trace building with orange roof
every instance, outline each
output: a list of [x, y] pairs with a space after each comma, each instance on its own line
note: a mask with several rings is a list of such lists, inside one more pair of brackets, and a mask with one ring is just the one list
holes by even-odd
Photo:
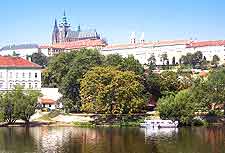
[[42, 46], [40, 46], [41, 50], [45, 51], [43, 52], [48, 52], [48, 56], [53, 56], [62, 52], [69, 52], [73, 50], [78, 50], [82, 48], [95, 49], [100, 49], [105, 46], [107, 45], [106, 41], [105, 41], [101, 39], [86, 39], [84, 40], [80, 40], [69, 42], [60, 43], [48, 45]]
[[[142, 33], [141, 38], [138, 42], [136, 39], [135, 34], [133, 32], [130, 38], [130, 43], [124, 44], [111, 44], [106, 46], [101, 49], [102, 54], [106, 55], [113, 54], [118, 54], [124, 56], [122, 57], [127, 57], [128, 55], [132, 55], [137, 59], [143, 64], [147, 64], [149, 57], [151, 57], [153, 54], [156, 60], [156, 65], [160, 65], [167, 64], [168, 61], [170, 65], [171, 64], [173, 63], [173, 59], [175, 59], [175, 63], [179, 63], [180, 58], [188, 53], [194, 53], [200, 50], [208, 61], [211, 61], [214, 55], [216, 55], [220, 58], [220, 62], [224, 64], [225, 56], [225, 40], [211, 41], [204, 41], [182, 40], [169, 40], [149, 41], [145, 41]], [[166, 62], [165, 60], [164, 62], [162, 58], [163, 54], [168, 56]]]
[[24, 87], [25, 89], [29, 89], [40, 90], [41, 88], [41, 71], [42, 67], [36, 64], [24, 59], [20, 57], [6, 56], [0, 56], [0, 90], [9, 90], [13, 89], [15, 85], [20, 85]]

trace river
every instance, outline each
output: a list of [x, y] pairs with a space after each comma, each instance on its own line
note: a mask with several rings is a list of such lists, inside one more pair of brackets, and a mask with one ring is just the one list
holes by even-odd
[[16, 127], [10, 128], [0, 128], [0, 153], [225, 153], [225, 127], [202, 127], [171, 129], [162, 129], [158, 130], [139, 128], [87, 128], [65, 127], [32, 127], [30, 128]]

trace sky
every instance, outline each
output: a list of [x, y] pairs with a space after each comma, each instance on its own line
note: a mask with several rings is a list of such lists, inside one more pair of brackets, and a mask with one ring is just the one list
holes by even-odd
[[42, 44], [47, 44], [51, 42], [51, 35], [53, 28], [55, 19], [60, 21], [63, 15], [64, 10], [66, 11], [66, 15], [71, 25], [72, 29], [76, 29], [78, 25], [81, 25], [81, 30], [96, 29], [103, 37], [107, 39], [109, 43], [128, 43], [131, 32], [136, 32], [136, 36], [138, 39], [143, 31], [145, 34], [145, 41], [158, 40], [181, 39], [213, 40], [218, 39], [225, 39], [225, 0], [2, 0], [0, 6], [0, 47], [11, 44], [33, 43]]

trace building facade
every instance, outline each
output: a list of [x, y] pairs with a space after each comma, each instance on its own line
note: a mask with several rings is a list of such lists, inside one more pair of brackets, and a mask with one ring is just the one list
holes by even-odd
[[0, 55], [3, 56], [16, 56], [21, 57], [21, 58], [30, 60], [31, 56], [33, 53], [37, 53], [41, 52], [45, 55], [48, 56], [48, 52], [46, 50], [42, 50], [39, 46], [40, 45], [34, 44], [21, 44], [17, 45], [11, 45], [5, 46], [0, 49]]
[[13, 90], [16, 85], [20, 85], [22, 86], [26, 89], [40, 90], [41, 88], [41, 66], [19, 57], [7, 56], [0, 56], [0, 91], [9, 90]]
[[149, 59], [153, 54], [156, 60], [156, 65], [162, 65], [166, 64], [162, 56], [166, 54], [169, 64], [172, 64], [173, 59], [175, 59], [175, 63], [179, 63], [180, 58], [188, 53], [194, 53], [198, 51], [201, 51], [203, 55], [209, 61], [211, 61], [214, 55], [217, 55], [220, 59], [220, 63], [224, 63], [225, 61], [225, 42], [224, 40], [212, 41], [203, 41], [181, 40], [169, 40], [155, 41], [151, 41], [147, 42], [141, 37], [140, 41], [137, 41], [134, 34], [132, 32], [130, 43], [126, 44], [116, 44], [108, 45], [102, 48], [100, 52], [104, 55], [115, 54], [123, 55], [121, 56], [126, 57], [129, 55], [133, 55], [136, 59], [140, 61], [141, 64], [147, 64]]

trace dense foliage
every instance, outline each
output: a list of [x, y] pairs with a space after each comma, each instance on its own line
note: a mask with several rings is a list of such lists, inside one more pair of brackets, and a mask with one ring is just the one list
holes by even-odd
[[193, 117], [194, 117], [195, 107], [195, 103], [193, 102], [191, 94], [189, 90], [185, 90], [178, 92], [175, 96], [173, 95], [169, 95], [160, 99], [158, 104], [158, 108], [157, 108], [160, 113], [160, 117], [163, 119], [170, 119], [175, 121], [176, 120], [183, 124], [189, 124]]
[[[200, 51], [193, 54], [189, 53], [180, 59], [181, 66], [176, 63], [173, 57], [172, 64], [178, 68], [173, 71], [169, 70], [164, 70], [159, 73], [153, 72], [156, 66], [154, 53], [148, 60], [147, 68], [140, 64], [133, 56], [123, 57], [117, 54], [105, 56], [101, 55], [97, 50], [87, 49], [82, 49], [78, 51], [73, 51], [66, 53], [62, 53], [52, 58], [49, 62], [47, 67], [43, 73], [43, 86], [48, 87], [58, 87], [63, 96], [60, 100], [64, 105], [64, 109], [68, 112], [73, 111], [95, 112], [99, 113], [114, 114], [133, 113], [142, 112], [151, 98], [159, 101], [157, 108], [160, 112], [161, 117], [175, 120], [179, 120], [183, 124], [188, 124], [197, 111], [208, 112], [213, 109], [221, 108], [221, 104], [225, 101], [225, 69], [212, 69], [208, 77], [201, 77], [193, 75], [191, 68], [196, 67], [204, 67], [208, 62]], [[161, 58], [164, 64], [169, 61], [165, 52]], [[214, 56], [214, 63], [218, 63], [218, 58]]]
[[33, 53], [31, 56], [31, 61], [43, 67], [43, 68], [47, 66], [49, 58], [48, 60], [48, 57], [43, 54], [44, 53], [39, 52], [37, 53]]
[[0, 113], [3, 120], [4, 121], [10, 123], [10, 124], [15, 122], [16, 120], [21, 119], [27, 122], [29, 122], [30, 117], [35, 113], [35, 111], [37, 104], [38, 96], [40, 96], [40, 93], [36, 91], [26, 90], [24, 90], [20, 87], [16, 87], [14, 90], [6, 92], [7, 93], [1, 93], [0, 98]]
[[144, 98], [142, 94], [143, 88], [142, 84], [140, 84], [138, 80], [139, 78], [134, 72], [130, 71], [120, 71], [113, 67], [96, 67], [91, 70], [87, 72], [81, 82], [81, 94], [82, 110], [89, 112], [97, 112], [109, 114], [130, 114], [138, 112], [145, 106]]

